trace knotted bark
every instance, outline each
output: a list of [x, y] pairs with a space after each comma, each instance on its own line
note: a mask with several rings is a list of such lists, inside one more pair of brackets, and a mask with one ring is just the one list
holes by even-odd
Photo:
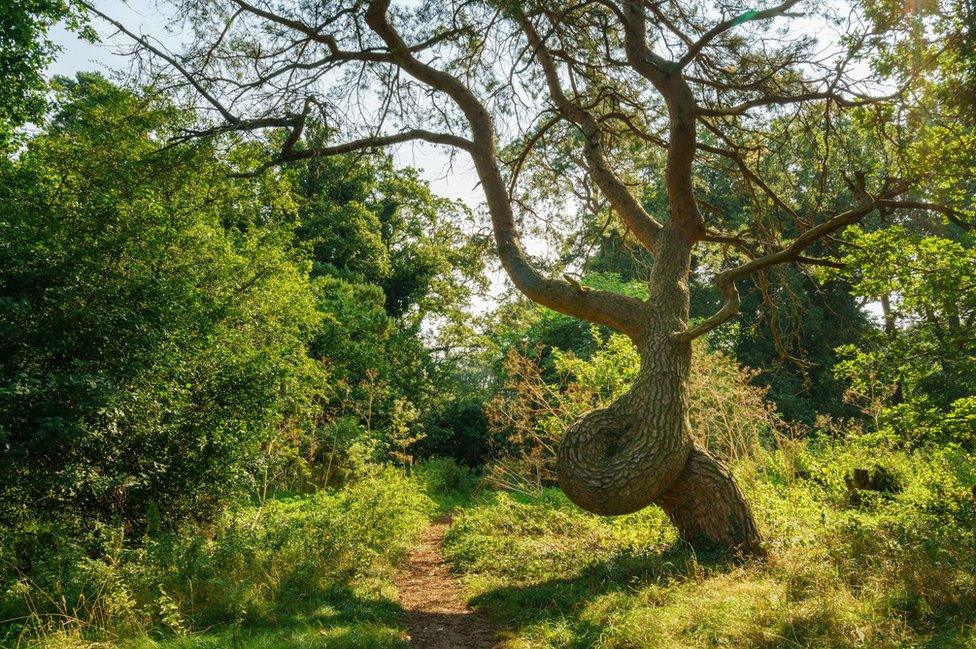
[[730, 551], [739, 555], [760, 555], [764, 553], [762, 539], [749, 506], [730, 471], [719, 461], [699, 446], [695, 445], [682, 471], [677, 478], [655, 501], [668, 515], [677, 528], [682, 539], [701, 551]]
[[691, 345], [673, 334], [687, 328], [689, 300], [687, 282], [690, 250], [678, 233], [663, 238], [651, 280], [645, 328], [637, 341], [642, 365], [631, 389], [607, 407], [589, 412], [566, 431], [557, 450], [557, 470], [560, 486], [574, 503], [589, 511], [603, 515], [618, 515], [634, 512], [654, 503], [664, 508], [684, 540], [701, 550], [726, 550], [743, 555], [762, 552], [762, 540], [746, 500], [728, 469], [704, 450], [694, 444], [689, 421]]
[[609, 406], [586, 414], [565, 433], [557, 450], [557, 468], [560, 485], [572, 501], [589, 511], [603, 515], [616, 515], [634, 512], [649, 505], [674, 482], [682, 471], [692, 450], [688, 409], [688, 366], [690, 362], [690, 345], [659, 344], [642, 351], [642, 367], [631, 389]]

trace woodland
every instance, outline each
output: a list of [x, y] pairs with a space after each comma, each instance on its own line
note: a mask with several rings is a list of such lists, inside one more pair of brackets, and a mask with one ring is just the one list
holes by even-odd
[[[971, 0], [548, 0], [0, 0], [0, 647], [49, 649], [368, 648], [976, 647], [976, 4]], [[117, 67], [52, 75], [66, 35], [113, 51]], [[128, 5], [139, 5], [150, 23], [133, 24]]]

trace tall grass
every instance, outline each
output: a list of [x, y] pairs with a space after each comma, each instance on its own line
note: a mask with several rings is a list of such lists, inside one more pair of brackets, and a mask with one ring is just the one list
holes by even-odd
[[[195, 529], [137, 539], [124, 539], [119, 528], [98, 528], [86, 539], [68, 539], [52, 529], [4, 535], [0, 544], [0, 620], [0, 642], [5, 646], [77, 646], [98, 642], [118, 643], [127, 638], [176, 638], [219, 625], [233, 629], [292, 624], [298, 616], [329, 616], [328, 608], [338, 606], [368, 619], [370, 609], [391, 625], [396, 619], [395, 601], [385, 578], [436, 509], [422, 481], [391, 469], [378, 469], [340, 491], [268, 500], [263, 507], [245, 507], [229, 512], [210, 529]], [[386, 629], [386, 635], [403, 636], [396, 629]]]

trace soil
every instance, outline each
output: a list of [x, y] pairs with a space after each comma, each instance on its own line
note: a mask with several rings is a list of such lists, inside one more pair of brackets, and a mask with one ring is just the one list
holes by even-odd
[[444, 560], [443, 539], [450, 522], [449, 517], [443, 517], [429, 526], [422, 534], [417, 544], [411, 551], [395, 578], [401, 605], [405, 612], [404, 620], [408, 629], [412, 646], [425, 649], [497, 649], [503, 645], [495, 641], [495, 631], [484, 616], [471, 610], [465, 603], [460, 586]]

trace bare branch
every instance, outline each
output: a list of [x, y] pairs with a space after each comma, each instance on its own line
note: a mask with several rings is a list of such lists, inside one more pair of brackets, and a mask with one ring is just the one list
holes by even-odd
[[741, 303], [738, 291], [734, 284], [735, 280], [778, 264], [799, 261], [801, 257], [809, 263], [810, 258], [802, 257], [801, 253], [816, 241], [858, 221], [881, 205], [881, 200], [874, 198], [858, 206], [834, 216], [822, 223], [805, 231], [787, 246], [779, 250], [717, 274], [714, 281], [725, 298], [725, 302], [718, 312], [696, 326], [683, 332], [676, 332], [673, 336], [677, 341], [688, 342], [714, 329], [729, 320], [737, 314]]
[[657, 237], [663, 226], [648, 214], [610, 167], [604, 151], [603, 135], [598, 122], [592, 113], [570, 100], [563, 90], [554, 61], [533, 24], [523, 15], [519, 15], [519, 22], [538, 61], [544, 72], [550, 95], [562, 115], [579, 127], [586, 139], [583, 152], [590, 167], [590, 175], [610, 202], [615, 211], [640, 242], [649, 250], [655, 250]]
[[330, 52], [332, 60], [348, 60], [382, 62], [388, 62], [392, 60], [389, 54], [384, 52], [360, 51], [356, 52], [340, 50], [334, 36], [322, 33], [319, 29], [313, 28], [304, 23], [261, 8], [242, 0], [233, 0], [239, 7], [253, 14], [299, 32], [316, 42], [326, 45]]
[[154, 46], [147, 39], [132, 32], [121, 23], [113, 19], [85, 0], [81, 0], [81, 4], [86, 9], [112, 25], [121, 32], [146, 49], [164, 60], [176, 69], [193, 87], [200, 95], [218, 111], [225, 120], [233, 124], [237, 123], [241, 120], [225, 107], [210, 93], [201, 84], [180, 62], [160, 48]]
[[786, 95], [768, 93], [754, 99], [742, 102], [727, 108], [702, 108], [697, 111], [700, 116], [730, 116], [743, 114], [752, 108], [776, 105], [785, 105], [803, 103], [822, 100], [829, 100], [844, 108], [861, 107], [890, 101], [898, 97], [904, 91], [900, 89], [896, 92], [889, 95], [874, 97], [862, 97], [855, 99], [850, 99], [833, 90]]
[[300, 135], [300, 130], [296, 128], [284, 145], [280, 154], [253, 171], [234, 175], [237, 177], [253, 177], [273, 167], [292, 162], [340, 155], [362, 150], [381, 148], [410, 141], [423, 141], [451, 146], [470, 151], [475, 146], [471, 141], [451, 134], [439, 133], [421, 129], [414, 129], [384, 136], [372, 136], [328, 146], [294, 150], [293, 147]]

